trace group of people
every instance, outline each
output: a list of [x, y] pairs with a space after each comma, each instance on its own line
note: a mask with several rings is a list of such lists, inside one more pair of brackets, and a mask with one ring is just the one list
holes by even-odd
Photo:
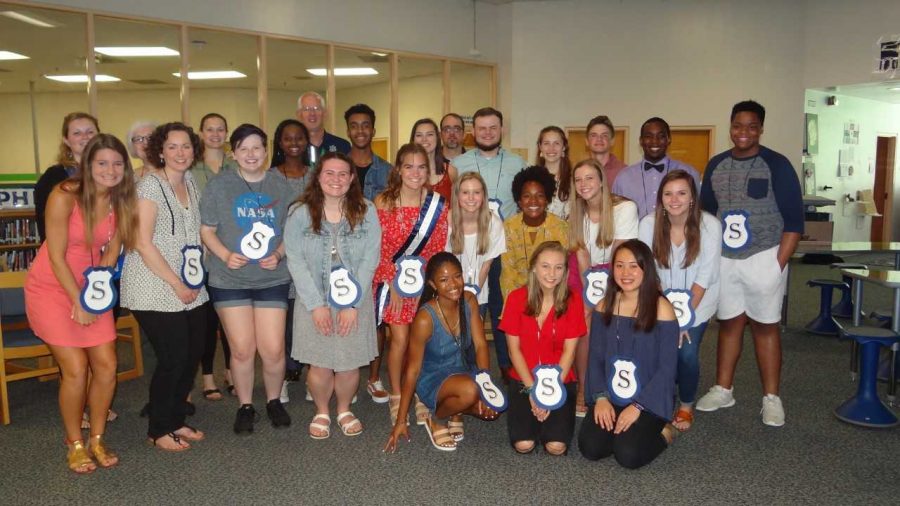
[[[223, 339], [228, 390], [240, 400], [233, 431], [250, 434], [259, 418], [253, 403], [255, 355], [261, 358], [267, 416], [274, 427], [290, 426], [288, 386], [308, 364], [307, 393], [316, 406], [307, 433], [313, 440], [331, 437], [333, 400], [336, 427], [346, 436], [359, 435], [365, 427], [351, 409], [360, 385], [360, 367], [369, 366], [366, 391], [374, 402], [386, 404], [394, 428], [383, 450], [393, 452], [408, 434], [410, 410], [437, 450], [454, 451], [466, 435], [463, 414], [494, 421], [505, 409], [510, 444], [516, 452], [568, 453], [578, 416], [586, 417], [578, 435], [578, 450], [591, 461], [610, 456], [629, 469], [648, 464], [693, 423], [694, 410], [712, 411], [734, 405], [733, 380], [745, 325], [751, 325], [763, 385], [762, 420], [766, 425], [781, 426], [779, 318], [788, 262], [803, 228], [798, 177], [785, 157], [760, 145], [766, 110], [753, 100], [736, 103], [731, 113], [731, 149], [713, 157], [703, 173], [668, 157], [670, 126], [657, 116], [641, 125], [642, 161], [627, 167], [611, 154], [616, 132], [608, 116], [593, 117], [585, 131], [591, 158], [571, 163], [565, 131], [552, 125], [540, 131], [534, 165], [502, 147], [503, 114], [488, 106], [472, 114], [473, 149], [462, 147], [467, 125], [459, 114], [417, 121], [391, 164], [372, 152], [376, 115], [365, 103], [352, 106], [344, 114], [349, 142], [324, 130], [325, 100], [310, 91], [299, 98], [296, 117], [279, 123], [272, 139], [259, 127], [244, 123], [229, 133], [225, 117], [208, 113], [195, 130], [182, 123], [136, 123], [123, 142], [100, 131], [96, 118], [80, 112], [64, 118], [59, 164], [46, 171], [35, 188], [38, 221], [45, 239], [26, 281], [26, 309], [33, 329], [50, 347], [61, 368], [60, 403], [71, 470], [82, 474], [119, 462], [103, 438], [115, 387], [115, 315], [117, 299], [138, 321], [157, 355], [147, 406], [149, 444], [166, 451], [184, 451], [206, 435], [186, 423], [196, 371], [203, 362], [203, 396], [210, 400], [223, 399], [211, 370], [217, 339]], [[698, 400], [699, 346], [712, 316], [720, 318], [716, 384]], [[488, 315], [503, 389], [493, 382], [484, 319]], [[388, 389], [379, 375], [386, 351]], [[144, 166], [132, 169], [128, 148]]]

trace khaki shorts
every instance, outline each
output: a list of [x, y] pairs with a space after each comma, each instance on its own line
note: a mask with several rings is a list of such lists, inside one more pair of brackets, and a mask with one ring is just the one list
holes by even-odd
[[777, 259], [778, 245], [745, 259], [734, 259], [722, 258], [720, 265], [720, 295], [717, 312], [718, 319], [725, 320], [734, 318], [744, 313], [753, 320], [765, 324], [780, 322], [782, 306], [788, 275], [788, 267], [781, 271]]

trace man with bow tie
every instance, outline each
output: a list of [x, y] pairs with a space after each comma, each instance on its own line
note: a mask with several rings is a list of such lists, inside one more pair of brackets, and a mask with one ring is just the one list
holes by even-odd
[[629, 166], [619, 174], [612, 186], [612, 192], [633, 200], [638, 205], [639, 219], [655, 211], [660, 182], [667, 173], [673, 170], [680, 169], [689, 173], [692, 177], [699, 192], [700, 182], [698, 173], [693, 167], [677, 160], [672, 159], [667, 156], [667, 149], [671, 141], [670, 129], [668, 123], [660, 117], [653, 117], [644, 122], [641, 128], [640, 143], [644, 154], [643, 158], [639, 163]]

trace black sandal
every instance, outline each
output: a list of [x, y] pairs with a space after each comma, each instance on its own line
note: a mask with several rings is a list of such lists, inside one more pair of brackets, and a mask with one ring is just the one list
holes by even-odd
[[181, 452], [190, 449], [190, 444], [184, 443], [188, 446], [179, 446], [179, 448], [165, 448], [158, 445], [158, 440], [169, 436], [175, 443], [180, 445], [182, 444], [181, 437], [173, 432], [170, 433], [164, 434], [158, 437], [154, 438], [148, 435], [148, 438], [146, 442], [148, 446], [164, 451], [171, 452]]

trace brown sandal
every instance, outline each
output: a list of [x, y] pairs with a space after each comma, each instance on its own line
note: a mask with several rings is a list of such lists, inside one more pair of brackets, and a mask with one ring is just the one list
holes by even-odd
[[427, 421], [430, 416], [430, 412], [427, 406], [422, 403], [417, 394], [415, 397], [415, 407], [416, 425], [425, 425]]

